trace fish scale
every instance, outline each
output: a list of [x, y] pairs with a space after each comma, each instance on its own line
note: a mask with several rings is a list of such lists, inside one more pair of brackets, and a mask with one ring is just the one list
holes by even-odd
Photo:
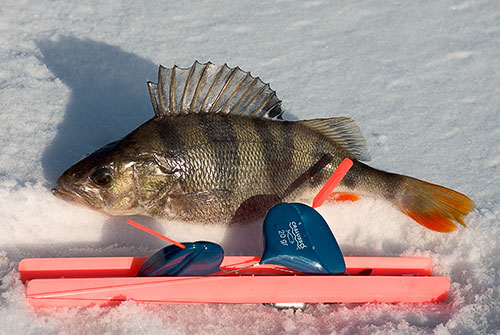
[[457, 230], [457, 224], [465, 225], [465, 216], [475, 208], [474, 202], [466, 196], [455, 191], [410, 177], [374, 169], [363, 163], [369, 159], [365, 141], [357, 125], [350, 118], [340, 117], [295, 121], [282, 121], [281, 102], [269, 85], [236, 67], [195, 62], [190, 68], [159, 68], [158, 83], [147, 82], [155, 116], [123, 138], [108, 145], [85, 157], [62, 174], [54, 191], [55, 195], [112, 215], [140, 214], [214, 224], [244, 223], [264, 216], [269, 208], [282, 201], [310, 201], [315, 192], [322, 186], [345, 157], [350, 158], [354, 165], [337, 187], [338, 191], [378, 198], [387, 201], [425, 227], [442, 232]]
[[[179, 184], [185, 195], [175, 195], [178, 219], [201, 221], [199, 213], [203, 207], [214, 207], [209, 216], [209, 210], [203, 209], [204, 221], [210, 222], [215, 220], [232, 221], [232, 216], [247, 199], [260, 195], [264, 197], [255, 198], [251, 206], [240, 214], [249, 220], [258, 216], [253, 212], [256, 206], [265, 212], [271, 206], [284, 199], [283, 193], [298, 177], [321, 157], [320, 152], [308, 152], [306, 148], [314, 148], [319, 139], [303, 131], [301, 136], [295, 123], [285, 121], [270, 123], [257, 119], [246, 117], [234, 117], [215, 114], [205, 114], [196, 116], [178, 116], [167, 120], [169, 128], [174, 129], [176, 134], [186, 134], [179, 139], [183, 145], [179, 149], [181, 160], [194, 162], [183, 172]], [[306, 189], [317, 189], [333, 171], [339, 162], [335, 161], [326, 168], [312, 185], [310, 181], [295, 190], [287, 198], [292, 197]], [[291, 147], [293, 138], [297, 138], [299, 143], [303, 143], [305, 150], [300, 147]], [[189, 129], [197, 129], [200, 136], [193, 140]], [[191, 126], [190, 122], [197, 122], [197, 126]], [[268, 204], [271, 195], [275, 200]], [[162, 118], [156, 122], [166, 122]], [[229, 125], [232, 131], [228, 132]]]

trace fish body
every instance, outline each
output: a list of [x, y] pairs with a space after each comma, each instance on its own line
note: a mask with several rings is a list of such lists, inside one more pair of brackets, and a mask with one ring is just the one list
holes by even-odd
[[66, 171], [58, 180], [55, 194], [113, 215], [138, 214], [172, 218], [195, 222], [227, 224], [247, 222], [264, 216], [271, 207], [280, 202], [311, 199], [345, 157], [351, 158], [355, 164], [338, 186], [338, 191], [385, 199], [426, 227], [439, 231], [451, 231], [456, 229], [456, 223], [464, 224], [463, 217], [474, 208], [474, 203], [467, 197], [457, 192], [409, 177], [373, 169], [361, 161], [369, 159], [364, 140], [357, 126], [351, 119], [343, 117], [297, 121], [286, 121], [281, 119], [280, 101], [268, 85], [237, 68], [196, 63], [186, 69], [160, 67], [158, 84], [148, 83], [155, 116], [119, 141], [111, 143], [84, 158]]

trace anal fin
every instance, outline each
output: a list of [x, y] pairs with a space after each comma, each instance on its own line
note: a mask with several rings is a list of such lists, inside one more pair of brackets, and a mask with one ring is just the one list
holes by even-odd
[[327, 200], [330, 202], [335, 202], [333, 201], [340, 202], [344, 202], [348, 201], [353, 202], [360, 200], [361, 198], [357, 195], [353, 193], [341, 192], [333, 192], [328, 196]]

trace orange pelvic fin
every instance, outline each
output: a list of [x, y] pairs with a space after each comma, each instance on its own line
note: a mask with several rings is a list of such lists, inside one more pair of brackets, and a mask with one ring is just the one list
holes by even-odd
[[419, 180], [414, 178], [406, 177], [405, 183], [407, 192], [403, 197], [400, 207], [401, 211], [422, 225], [429, 229], [440, 232], [450, 232], [457, 229], [457, 223], [465, 227], [464, 217], [469, 213], [474, 210], [475, 206], [474, 202], [466, 196], [460, 193], [444, 187]]
[[328, 196], [328, 201], [333, 202], [333, 201], [337, 201], [341, 202], [348, 201], [354, 202], [360, 200], [361, 198], [357, 195], [353, 193], [333, 192]]

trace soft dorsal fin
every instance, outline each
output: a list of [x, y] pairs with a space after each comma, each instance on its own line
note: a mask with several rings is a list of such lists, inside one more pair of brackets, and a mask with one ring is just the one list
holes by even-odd
[[148, 82], [148, 87], [155, 114], [159, 117], [178, 114], [201, 113], [220, 113], [269, 118], [282, 118], [281, 102], [269, 85], [263, 82], [260, 78], [251, 76], [249, 72], [244, 72], [239, 67], [231, 68], [226, 65], [217, 66], [209, 62], [202, 64], [196, 61], [190, 68], [180, 68], [176, 66], [172, 68], [159, 67], [158, 83]]
[[320, 133], [334, 142], [343, 148], [348, 152], [352, 154], [355, 159], [362, 161], [369, 161], [370, 157], [366, 147], [366, 142], [359, 128], [352, 119], [345, 117], [335, 117], [333, 118], [315, 119], [300, 121], [299, 122], [308, 127]]

